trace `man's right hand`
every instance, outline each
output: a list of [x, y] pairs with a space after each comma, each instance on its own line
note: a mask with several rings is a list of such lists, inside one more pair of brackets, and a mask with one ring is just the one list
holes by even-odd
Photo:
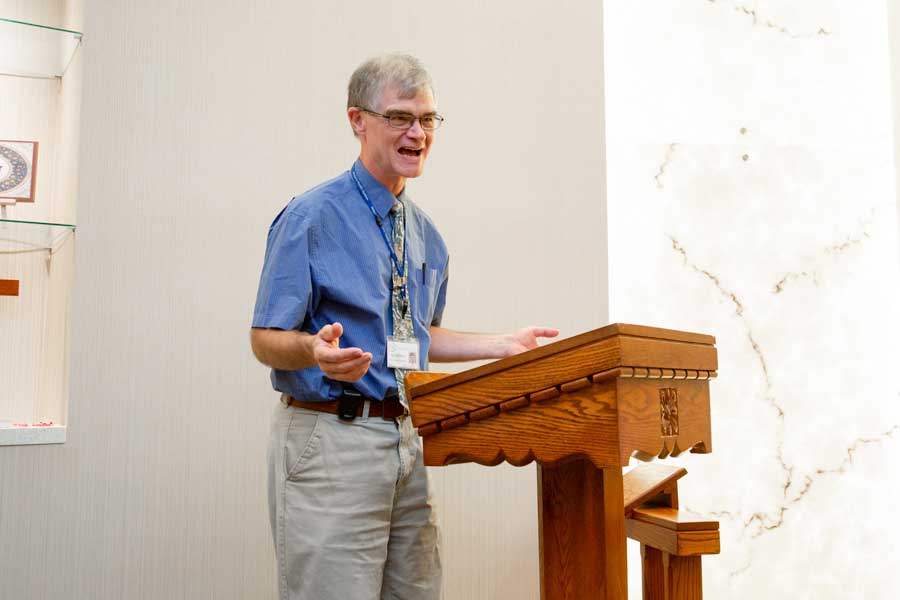
[[355, 347], [339, 348], [339, 339], [343, 333], [343, 326], [337, 322], [332, 324], [324, 326], [312, 339], [312, 349], [315, 362], [327, 377], [336, 381], [351, 382], [358, 381], [367, 371], [371, 362], [372, 354]]

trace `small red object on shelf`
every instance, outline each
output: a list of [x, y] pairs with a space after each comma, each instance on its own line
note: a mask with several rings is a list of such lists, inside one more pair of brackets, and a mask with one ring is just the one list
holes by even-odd
[[9, 279], [0, 279], [0, 296], [19, 296], [19, 280]]

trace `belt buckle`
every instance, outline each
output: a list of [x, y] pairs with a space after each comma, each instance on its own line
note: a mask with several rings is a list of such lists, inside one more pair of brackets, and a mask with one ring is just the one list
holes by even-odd
[[361, 393], [354, 389], [344, 388], [341, 395], [338, 399], [338, 405], [337, 414], [339, 418], [344, 421], [353, 421], [356, 417], [359, 404], [363, 401], [363, 397]]

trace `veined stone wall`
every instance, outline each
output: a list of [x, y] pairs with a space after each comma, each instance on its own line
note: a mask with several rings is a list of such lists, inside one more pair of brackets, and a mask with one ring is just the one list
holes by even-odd
[[[611, 320], [664, 326], [716, 335], [720, 359], [719, 379], [712, 383], [713, 453], [676, 459], [690, 471], [680, 487], [683, 506], [721, 519], [722, 555], [704, 559], [706, 594], [712, 598], [893, 598], [900, 592], [895, 522], [882, 516], [900, 489], [896, 460], [900, 449], [900, 388], [893, 374], [900, 362], [898, 293], [900, 289], [886, 2], [692, 0], [684, 2], [630, 2], [610, 0], [605, 5], [606, 92]], [[630, 597], [641, 597], [635, 549], [631, 548]]]

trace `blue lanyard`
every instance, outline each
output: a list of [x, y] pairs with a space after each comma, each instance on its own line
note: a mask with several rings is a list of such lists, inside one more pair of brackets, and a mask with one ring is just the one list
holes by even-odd
[[[398, 258], [383, 228], [382, 220], [378, 214], [362, 185], [355, 171], [355, 165], [351, 167], [350, 172], [358, 190], [372, 213], [383, 240], [389, 252], [393, 264], [402, 284], [401, 291], [401, 296], [406, 297], [406, 282], [404, 276], [405, 267]], [[405, 260], [406, 251], [405, 234], [404, 237], [403, 252]]]

